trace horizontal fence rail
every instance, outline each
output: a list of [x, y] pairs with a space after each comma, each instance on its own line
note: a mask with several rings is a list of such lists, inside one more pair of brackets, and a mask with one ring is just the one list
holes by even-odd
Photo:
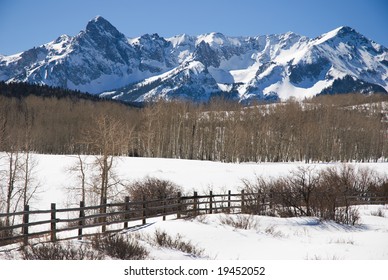
[[[143, 201], [130, 201], [129, 197], [125, 197], [125, 201], [121, 203], [105, 203], [93, 206], [86, 206], [82, 200], [78, 207], [66, 208], [56, 208], [56, 204], [52, 203], [49, 210], [34, 210], [25, 205], [23, 211], [6, 214], [0, 212], [0, 247], [5, 245], [22, 242], [25, 246], [32, 240], [37, 239], [45, 241], [54, 242], [62, 240], [81, 239], [103, 233], [109, 233], [121, 231], [128, 228], [146, 225], [148, 219], [161, 217], [164, 221], [168, 217], [177, 219], [197, 216], [203, 214], [226, 213], [232, 214], [243, 213], [263, 215], [268, 215], [274, 208], [278, 197], [282, 197], [283, 193], [247, 193], [243, 191], [239, 193], [233, 193], [229, 191], [225, 194], [215, 194], [211, 192], [207, 195], [198, 195], [196, 191], [192, 196], [183, 196], [179, 193], [174, 197], [168, 197], [156, 200], [147, 200], [143, 197]], [[346, 196], [346, 205], [370, 204], [388, 204], [388, 197], [377, 197], [364, 194], [358, 195]], [[337, 208], [345, 205], [342, 197], [336, 201]], [[11, 226], [4, 223], [6, 219], [15, 221]], [[292, 206], [297, 210], [298, 206]]]

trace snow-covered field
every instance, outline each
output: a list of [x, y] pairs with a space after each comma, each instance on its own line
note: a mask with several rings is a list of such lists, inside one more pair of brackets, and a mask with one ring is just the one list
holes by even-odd
[[[200, 194], [207, 193], [211, 190], [215, 193], [230, 190], [235, 192], [240, 190], [242, 186], [242, 179], [254, 180], [256, 176], [275, 177], [288, 174], [299, 166], [308, 166], [304, 163], [241, 163], [241, 164], [204, 161], [171, 159], [147, 158], [117, 157], [114, 169], [118, 176], [123, 182], [142, 179], [148, 176], [172, 181], [182, 187], [187, 192], [191, 192], [196, 191]], [[36, 160], [38, 164], [34, 171], [37, 181], [41, 184], [39, 200], [31, 203], [31, 207], [49, 208], [51, 203], [57, 203], [58, 208], [64, 206], [67, 201], [67, 194], [66, 187], [77, 185], [76, 175], [67, 170], [77, 162], [76, 156], [56, 155], [43, 155], [37, 154], [33, 156]], [[381, 163], [356, 163], [355, 166], [367, 167], [375, 170], [380, 173], [388, 175], [388, 162]], [[341, 163], [323, 163], [321, 164], [307, 164], [317, 170], [323, 169]], [[94, 156], [86, 156], [85, 161], [91, 163], [94, 161]]]
[[[322, 222], [315, 218], [281, 218], [261, 216], [246, 216], [252, 226], [248, 229], [238, 229], [224, 223], [226, 214], [203, 215], [193, 219], [182, 220], [168, 219], [164, 222], [161, 218], [148, 221], [147, 227], [140, 227], [134, 230], [144, 236], [151, 235], [157, 230], [162, 230], [173, 236], [180, 234], [183, 238], [203, 250], [202, 258], [215, 260], [294, 259], [334, 259], [338, 260], [353, 259], [388, 259], [388, 205], [357, 206], [361, 217], [361, 224], [357, 226], [343, 226], [330, 221]], [[287, 174], [304, 163], [257, 163], [239, 164], [169, 159], [135, 158], [122, 157], [117, 159], [116, 172], [123, 180], [136, 180], [149, 176], [170, 180], [183, 187], [186, 192], [190, 193], [195, 190], [200, 194], [211, 190], [215, 193], [227, 190], [238, 191], [242, 186], [241, 179], [253, 179], [259, 175], [271, 177]], [[77, 160], [74, 156], [42, 155], [33, 155], [38, 162], [35, 175], [41, 186], [38, 200], [31, 203], [31, 209], [49, 209], [50, 203], [55, 202], [60, 208], [68, 203], [67, 187], [76, 183], [76, 178], [67, 171]], [[142, 241], [150, 252], [150, 258], [162, 260], [171, 259], [192, 259], [193, 256], [175, 250], [157, 247]], [[357, 163], [356, 166], [366, 166], [379, 172], [388, 174], [388, 163]], [[336, 164], [309, 164], [318, 170]], [[5, 254], [0, 252], [0, 259], [7, 258]], [[134, 234], [133, 229], [122, 234]], [[243, 216], [231, 215], [232, 220]], [[86, 161], [93, 162], [93, 157], [89, 156]]]

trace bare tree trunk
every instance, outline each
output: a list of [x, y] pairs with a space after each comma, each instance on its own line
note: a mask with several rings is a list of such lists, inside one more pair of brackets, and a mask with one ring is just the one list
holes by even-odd
[[[9, 166], [8, 175], [7, 192], [6, 205], [6, 212], [8, 215], [11, 211], [11, 210], [13, 199], [16, 194], [15, 186], [17, 173], [19, 166], [19, 153], [14, 151], [11, 151], [8, 155], [9, 157], [8, 162]], [[7, 216], [6, 219], [6, 226], [10, 226], [11, 225], [9, 216]]]

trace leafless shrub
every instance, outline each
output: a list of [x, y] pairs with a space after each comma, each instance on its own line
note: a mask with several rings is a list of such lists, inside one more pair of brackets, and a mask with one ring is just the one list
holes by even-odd
[[127, 187], [127, 190], [132, 201], [142, 201], [143, 197], [147, 198], [147, 200], [159, 200], [163, 199], [167, 196], [168, 197], [176, 197], [179, 192], [182, 192], [182, 188], [174, 183], [170, 181], [157, 178], [147, 177], [145, 179], [133, 182], [130, 186]]
[[360, 220], [360, 215], [358, 209], [352, 207], [350, 208], [339, 208], [336, 212], [335, 222], [348, 225], [354, 225], [352, 226], [359, 224]]
[[204, 215], [199, 215], [195, 217], [195, 220], [199, 222], [204, 224], [208, 224], [208, 216]]
[[328, 256], [325, 258], [321, 257], [323, 256], [317, 255], [315, 255], [312, 257], [307, 256], [306, 260], [343, 260], [343, 258], [339, 257], [336, 255]]
[[388, 184], [386, 179], [376, 172], [372, 170], [364, 168], [357, 169], [350, 165], [343, 165], [339, 167], [331, 167], [318, 171], [308, 167], [300, 167], [293, 171], [287, 176], [282, 176], [275, 179], [266, 179], [259, 177], [253, 182], [245, 180], [243, 182], [246, 201], [244, 205], [244, 213], [249, 213], [265, 215], [276, 215], [282, 217], [314, 216], [324, 220], [333, 220], [339, 223], [351, 225], [356, 225], [360, 220], [360, 216], [357, 209], [351, 206], [355, 204], [369, 203], [374, 198], [382, 199], [381, 197], [388, 193]]
[[83, 244], [77, 247], [73, 244], [69, 242], [67, 243], [59, 242], [57, 243], [45, 243], [34, 245], [30, 245], [23, 248], [22, 253], [22, 258], [25, 260], [99, 260], [103, 258], [103, 255], [90, 249], [90, 246]]
[[92, 247], [96, 250], [111, 257], [116, 259], [129, 260], [142, 260], [147, 258], [148, 252], [137, 240], [132, 238], [128, 236], [117, 235], [105, 236], [98, 235], [92, 238]]
[[385, 215], [385, 214], [382, 208], [377, 209], [379, 210], [373, 211], [371, 213], [372, 216], [383, 217], [384, 219]]
[[352, 239], [338, 238], [336, 239], [331, 239], [329, 243], [340, 244], [345, 244], [354, 245], [356, 244], [354, 240]]
[[242, 229], [246, 230], [251, 229], [256, 229], [258, 225], [256, 221], [254, 219], [252, 215], [246, 215], [238, 214], [236, 215], [226, 215], [220, 216], [220, 220], [221, 224], [228, 225], [233, 227], [237, 229]]
[[1, 219], [0, 220], [0, 238], [3, 238], [12, 236], [13, 234], [12, 230], [6, 230], [2, 228], [5, 227], [6, 223]]
[[388, 177], [382, 177], [381, 175], [378, 177], [379, 183], [372, 186], [371, 188], [371, 192], [374, 196], [378, 197], [385, 198], [385, 203], [388, 203]]
[[199, 257], [203, 256], [204, 254], [204, 250], [197, 247], [189, 241], [184, 241], [182, 235], [178, 234], [174, 237], [170, 236], [167, 232], [159, 230], [156, 230], [153, 235], [150, 239], [151, 242], [158, 246], [166, 248], [175, 249], [182, 252]]
[[276, 227], [273, 225], [268, 226], [265, 230], [265, 233], [273, 236], [274, 237], [279, 238], [284, 237], [284, 234], [280, 231], [276, 230]]
[[257, 215], [263, 215], [274, 216], [274, 212], [272, 206], [273, 199], [274, 181], [272, 180], [268, 180], [260, 176], [256, 176], [255, 181], [253, 182], [243, 179], [242, 181], [243, 185], [243, 189], [245, 193], [245, 202], [244, 206], [243, 213]]
[[[126, 187], [126, 193], [129, 194], [130, 200], [134, 202], [141, 202], [145, 199], [152, 202], [147, 203], [147, 208], [155, 208], [160, 207], [164, 205], [168, 206], [177, 203], [176, 197], [177, 199], [178, 193], [182, 193], [182, 188], [174, 183], [170, 181], [157, 178], [148, 177], [144, 179], [136, 181]], [[161, 213], [165, 210], [161, 209], [148, 209], [146, 214], [154, 214]], [[176, 210], [178, 209], [168, 209], [167, 212]], [[134, 208], [142, 208], [141, 204]]]
[[357, 190], [360, 180], [359, 181], [357, 170], [353, 167], [349, 165], [343, 165], [338, 168], [328, 168], [320, 172], [322, 177], [319, 188], [318, 188], [321, 198], [318, 202], [319, 207], [318, 209], [319, 217], [323, 219], [331, 219], [342, 224], [354, 225], [358, 223], [360, 219], [359, 213], [357, 209], [351, 207], [353, 198], [359, 194]]

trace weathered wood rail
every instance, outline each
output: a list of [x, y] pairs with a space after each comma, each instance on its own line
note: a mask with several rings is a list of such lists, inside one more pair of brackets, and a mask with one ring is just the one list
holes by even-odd
[[[225, 213], [252, 213], [252, 204], [255, 213], [264, 214], [274, 206], [271, 199], [275, 194], [243, 193], [233, 193], [229, 191], [225, 194], [216, 194], [198, 195], [196, 191], [192, 196], [182, 196], [179, 192], [178, 196], [155, 200], [147, 200], [144, 196], [142, 201], [130, 201], [128, 196], [123, 203], [105, 203], [101, 205], [87, 206], [82, 200], [77, 207], [67, 208], [57, 208], [55, 203], [52, 203], [50, 209], [44, 210], [38, 210], [30, 209], [29, 205], [24, 205], [24, 210], [8, 214], [0, 213], [0, 220], [11, 219], [15, 221], [12, 225], [0, 226], [0, 246], [21, 242], [26, 245], [33, 240], [57, 242], [62, 240], [81, 239], [103, 233], [120, 231], [130, 228], [147, 224], [147, 220], [155, 218], [170, 219], [191, 217], [202, 214]], [[349, 196], [348, 199], [352, 205], [361, 204], [388, 204], [388, 197], [371, 197]]]

